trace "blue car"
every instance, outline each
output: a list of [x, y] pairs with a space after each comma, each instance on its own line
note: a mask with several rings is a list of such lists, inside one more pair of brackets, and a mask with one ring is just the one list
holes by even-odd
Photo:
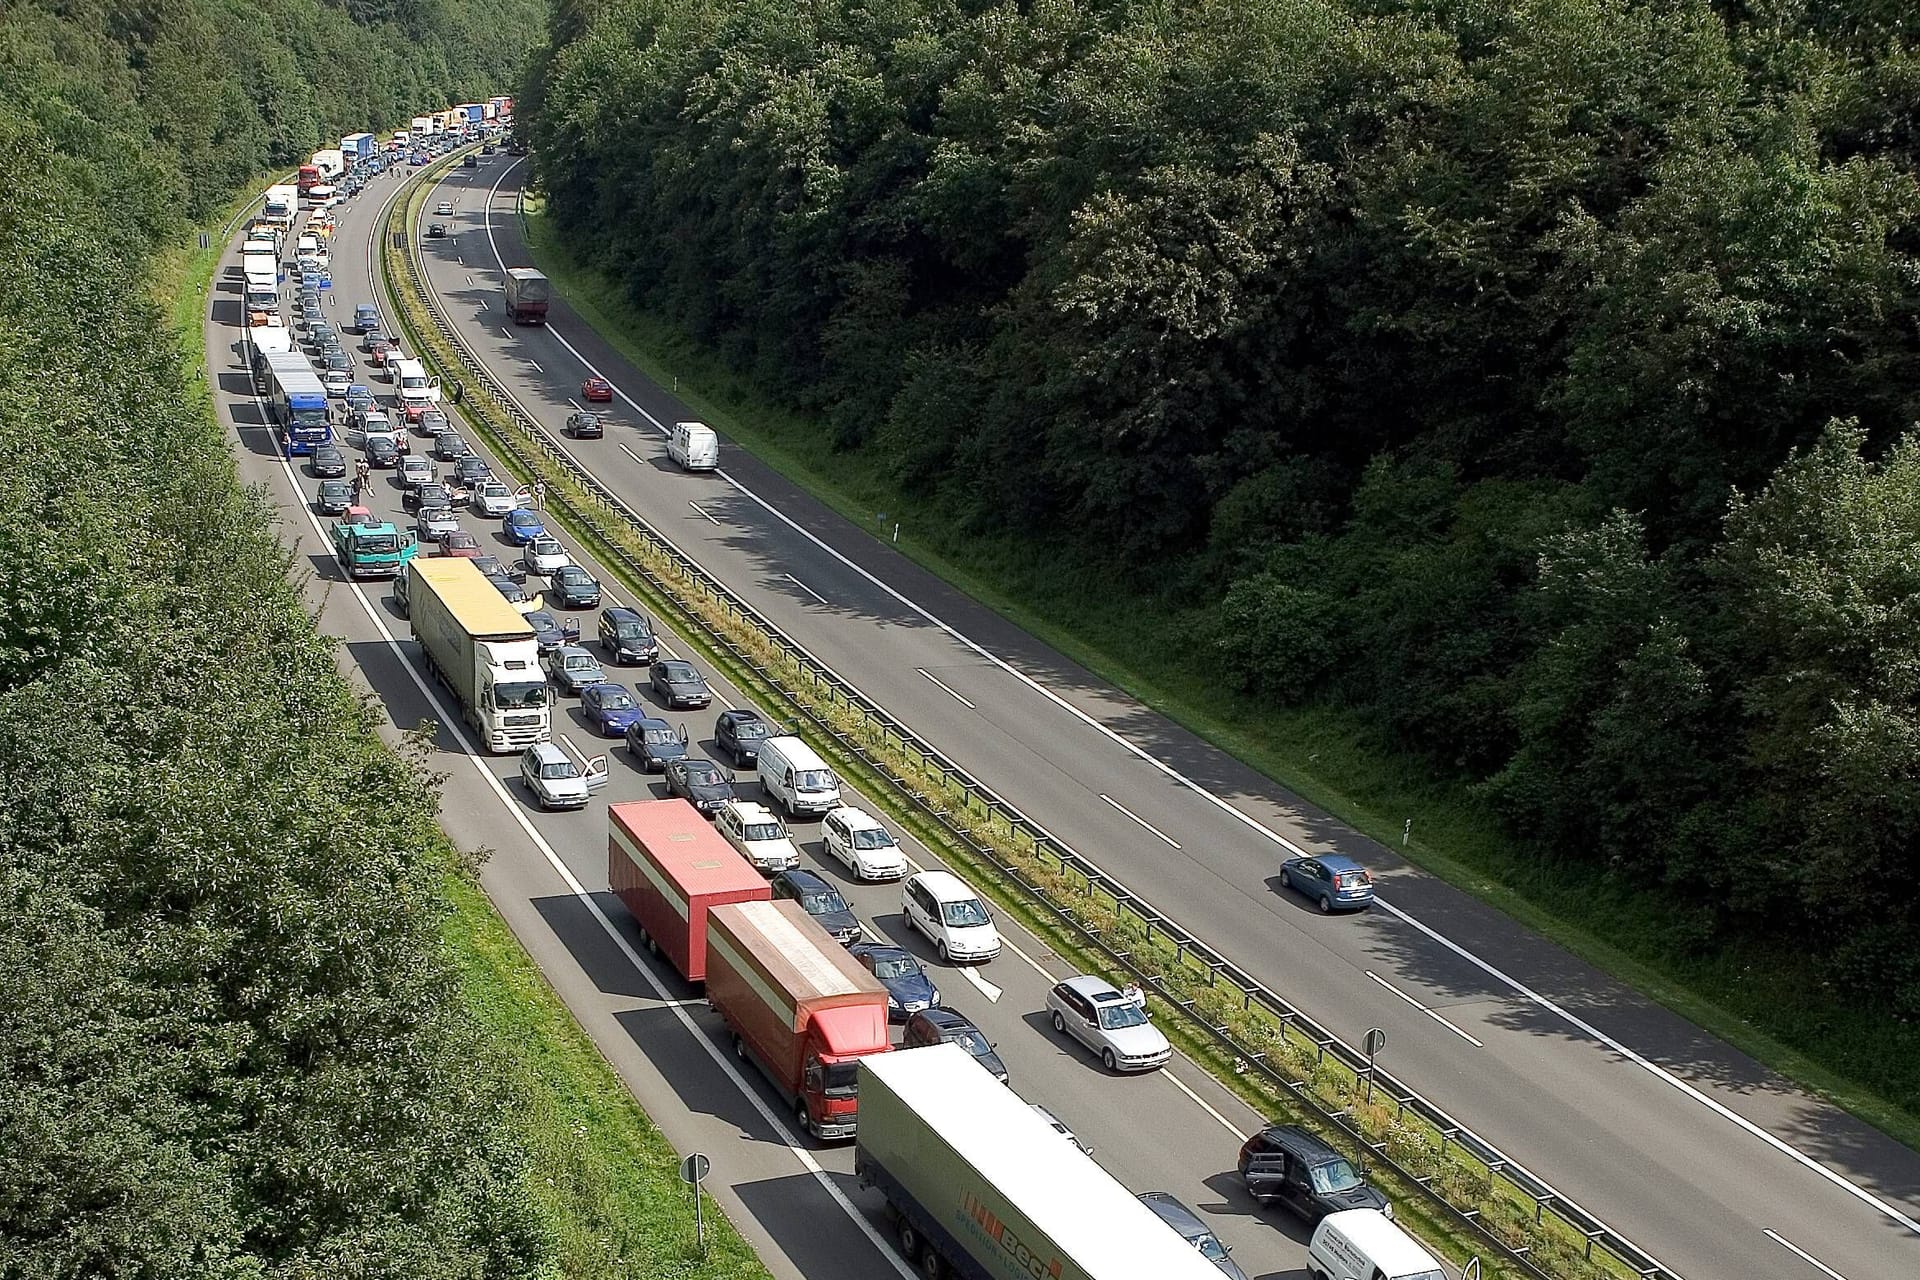
[[644, 710], [626, 687], [620, 684], [608, 682], [588, 686], [581, 691], [581, 711], [602, 737], [622, 737], [633, 723], [645, 718]]
[[545, 533], [544, 525], [539, 514], [531, 509], [521, 508], [509, 512], [503, 520], [503, 535], [510, 544], [524, 547]]
[[1325, 854], [1292, 858], [1282, 864], [1282, 879], [1287, 886], [1315, 903], [1321, 913], [1329, 913], [1336, 909], [1364, 909], [1374, 901], [1374, 889], [1370, 873], [1357, 861], [1344, 855]]
[[888, 990], [888, 1014], [891, 1021], [903, 1021], [912, 1014], [937, 1005], [940, 999], [939, 991], [913, 954], [899, 947], [881, 943], [857, 943], [849, 948], [850, 954]]
[[645, 772], [661, 772], [669, 761], [684, 758], [688, 755], [686, 741], [665, 720], [643, 716], [629, 723], [624, 735], [627, 749]]

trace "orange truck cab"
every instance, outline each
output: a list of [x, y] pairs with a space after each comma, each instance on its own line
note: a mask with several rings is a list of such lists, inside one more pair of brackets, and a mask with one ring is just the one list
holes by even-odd
[[716, 906], [708, 910], [706, 988], [708, 1000], [731, 1031], [737, 1055], [754, 1062], [790, 1105], [801, 1125], [819, 1139], [850, 1139], [855, 1135], [858, 1113], [857, 1070], [860, 1059], [889, 1051], [886, 989], [793, 900], [743, 902]]

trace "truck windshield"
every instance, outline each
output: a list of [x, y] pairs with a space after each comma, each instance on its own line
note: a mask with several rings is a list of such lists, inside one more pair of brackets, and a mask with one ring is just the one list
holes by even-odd
[[516, 682], [498, 683], [493, 686], [494, 705], [507, 710], [543, 707], [547, 704], [547, 686], [544, 681], [532, 682]]
[[823, 1087], [825, 1097], [857, 1097], [857, 1062], [839, 1062], [825, 1065]]
[[291, 425], [296, 428], [326, 430], [329, 425], [329, 414], [327, 409], [323, 406], [318, 408], [308, 408], [294, 407], [290, 409]]
[[398, 550], [398, 538], [392, 534], [368, 534], [362, 533], [355, 539], [355, 547], [358, 552], [365, 554], [387, 554]]

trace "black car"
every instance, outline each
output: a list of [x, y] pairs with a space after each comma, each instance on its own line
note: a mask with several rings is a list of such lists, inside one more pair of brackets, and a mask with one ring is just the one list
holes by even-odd
[[352, 485], [344, 479], [329, 479], [321, 481], [316, 502], [316, 508], [321, 514], [333, 516], [344, 515], [352, 503], [353, 495]]
[[1253, 1135], [1241, 1148], [1238, 1167], [1249, 1194], [1260, 1203], [1280, 1202], [1312, 1225], [1332, 1212], [1361, 1208], [1377, 1209], [1392, 1217], [1392, 1208], [1384, 1196], [1363, 1179], [1351, 1163], [1329, 1144], [1301, 1127], [1274, 1124]]
[[1008, 1083], [1009, 1073], [995, 1051], [995, 1047], [972, 1022], [956, 1011], [937, 1006], [912, 1015], [908, 1018], [903, 1035], [902, 1048], [913, 1048], [942, 1043], [957, 1043], [975, 1057], [977, 1061], [1003, 1083]]
[[405, 510], [414, 511], [434, 507], [457, 507], [453, 491], [447, 484], [437, 481], [404, 489], [402, 493], [402, 505]]
[[398, 467], [400, 455], [397, 447], [392, 440], [384, 436], [374, 436], [369, 438], [365, 447], [365, 456], [370, 467], [378, 469], [391, 469]]
[[714, 730], [715, 746], [741, 767], [757, 763], [758, 743], [774, 735], [773, 727], [752, 709], [735, 709], [722, 712], [717, 718]]
[[658, 656], [657, 641], [646, 618], [636, 611], [622, 607], [610, 607], [601, 614], [598, 630], [598, 639], [610, 662], [616, 665], [639, 665], [652, 663]]
[[470, 154], [463, 159], [463, 168], [477, 168], [477, 162], [476, 157]]
[[577, 438], [603, 438], [605, 429], [600, 415], [594, 412], [582, 410], [570, 414], [566, 421], [566, 433]]
[[[459, 462], [473, 455], [463, 438], [451, 432], [443, 432], [435, 438], [433, 449], [434, 457], [444, 461]], [[464, 481], [467, 479], [458, 467], [454, 473]]]
[[508, 602], [516, 607], [529, 602], [530, 598], [522, 587], [510, 578], [503, 575], [486, 575], [488, 580]]
[[485, 555], [472, 558], [472, 562], [486, 577], [500, 577], [513, 579], [514, 575], [498, 557], [490, 555]]
[[336, 346], [330, 346], [323, 351], [324, 366], [327, 371], [335, 371], [351, 373], [353, 368], [351, 360], [344, 350]]
[[311, 455], [309, 467], [312, 475], [317, 478], [336, 478], [345, 476], [347, 471], [347, 463], [343, 453], [336, 445], [324, 444], [315, 447]]
[[726, 801], [735, 798], [734, 782], [731, 775], [713, 762], [697, 758], [683, 758], [669, 761], [664, 771], [669, 795], [684, 798], [705, 816], [710, 816]]
[[447, 234], [447, 229], [444, 223], [435, 222], [430, 224], [427, 230], [427, 238], [445, 238]]
[[487, 143], [481, 149], [481, 154], [486, 155], [491, 155], [495, 154], [497, 149], [493, 143]]
[[601, 597], [601, 585], [584, 569], [576, 565], [563, 565], [548, 576], [547, 590], [552, 602], [561, 608], [584, 609], [598, 607]]
[[822, 877], [811, 871], [798, 868], [776, 874], [771, 880], [772, 898], [795, 900], [828, 933], [843, 945], [849, 946], [863, 940], [864, 929], [838, 890]]
[[565, 643], [565, 635], [553, 613], [541, 608], [525, 615], [526, 621], [535, 629], [538, 652], [544, 656]]
[[648, 682], [656, 696], [669, 708], [691, 707], [704, 708], [711, 704], [711, 693], [704, 679], [691, 663], [681, 660], [661, 660], [651, 665]]
[[491, 471], [484, 459], [467, 451], [464, 442], [449, 433], [443, 433], [436, 441], [436, 449], [442, 441], [454, 440], [461, 451], [455, 462], [453, 473], [455, 479], [461, 487], [471, 489], [490, 477]]

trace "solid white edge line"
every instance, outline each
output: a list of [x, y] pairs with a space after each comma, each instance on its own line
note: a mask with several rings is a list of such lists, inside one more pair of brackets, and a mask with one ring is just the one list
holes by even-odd
[[[433, 709], [443, 728], [452, 736], [475, 769], [563, 882], [572, 896], [585, 908], [661, 1001], [670, 1003], [676, 1019], [741, 1093], [763, 1121], [904, 1280], [917, 1279], [807, 1149], [800, 1145], [787, 1127], [679, 1003], [673, 1003], [670, 993], [586, 890], [475, 751], [458, 716], [450, 716], [436, 694], [409, 659], [360, 584], [348, 579], [345, 583], [409, 679]], [[301, 491], [296, 473], [286, 452], [276, 448], [276, 456], [297, 503], [322, 547], [330, 545], [324, 528]], [[378, 256], [369, 251], [369, 282], [378, 294], [372, 267]], [[255, 395], [255, 406], [264, 407]]]
[[1230, 1122], [1225, 1116], [1167, 1069], [1162, 1068], [1159, 1074], [1197, 1104], [1239, 1140], [1244, 1143], [1249, 1135]]
[[975, 704], [942, 681], [925, 668], [915, 668], [916, 671], [970, 709], [978, 709]]
[[1824, 1273], [1833, 1280], [1847, 1280], [1840, 1273], [1817, 1259], [1770, 1228], [1764, 1228], [1764, 1234]]
[[[738, 492], [907, 609], [1106, 738], [1235, 819], [1300, 857], [1308, 851], [1226, 800], [1218, 796], [989, 651], [813, 534], [721, 469], [715, 473]], [[1509, 987], [1513, 992], [1547, 1010], [1748, 1133], [1918, 1235], [1920, 1222], [1768, 1132], [1532, 989], [1377, 895], [1375, 901], [1392, 915], [1409, 924]], [[498, 269], [505, 270], [492, 229], [491, 198], [513, 166], [508, 166], [491, 191], [484, 223]], [[605, 376], [549, 323], [548, 330], [590, 373]], [[616, 393], [660, 431], [668, 429], [616, 385]], [[1122, 888], [1125, 884], [1088, 860]]]
[[1177, 851], [1183, 848], [1178, 842], [1105, 793], [1096, 793], [1101, 800], [1157, 837]]

